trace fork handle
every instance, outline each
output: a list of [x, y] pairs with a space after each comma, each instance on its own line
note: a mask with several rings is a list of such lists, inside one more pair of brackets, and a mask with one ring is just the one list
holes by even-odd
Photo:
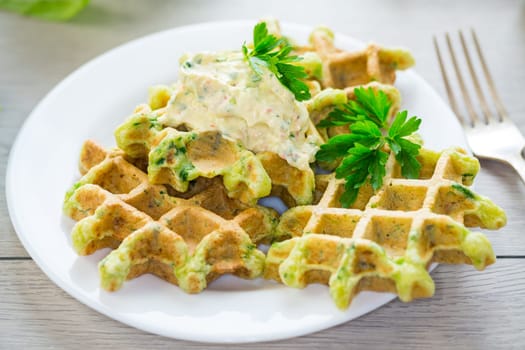
[[516, 171], [519, 175], [524, 183], [525, 183], [525, 160], [520, 154], [517, 155], [508, 157], [506, 160]]

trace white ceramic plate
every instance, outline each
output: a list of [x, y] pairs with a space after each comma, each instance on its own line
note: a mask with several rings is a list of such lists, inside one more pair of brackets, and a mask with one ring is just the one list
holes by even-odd
[[[239, 49], [244, 40], [250, 40], [253, 21], [202, 24], [173, 29], [136, 40], [108, 52], [86, 64], [64, 80], [43, 99], [25, 122], [11, 151], [7, 173], [6, 192], [10, 216], [20, 239], [33, 259], [52, 280], [71, 295], [92, 308], [114, 319], [149, 332], [175, 338], [208, 342], [250, 342], [280, 339], [306, 334], [346, 322], [373, 310], [393, 299], [393, 295], [368, 292], [359, 294], [347, 311], [340, 311], [333, 304], [326, 286], [312, 285], [301, 291], [261, 279], [246, 281], [227, 275], [214, 282], [200, 295], [188, 295], [172, 285], [152, 276], [147, 275], [128, 282], [116, 294], [100, 290], [97, 263], [109, 250], [104, 250], [87, 257], [78, 257], [71, 248], [70, 233], [74, 222], [62, 214], [62, 202], [66, 191], [79, 176], [77, 166], [80, 147], [85, 139], [94, 139], [106, 146], [114, 146], [112, 133], [138, 103], [146, 100], [147, 87], [160, 83], [170, 83], [176, 80], [179, 55], [188, 51]], [[451, 111], [429, 85], [413, 72], [399, 73], [396, 84], [403, 96], [403, 107], [424, 119], [421, 130], [427, 146], [438, 149], [452, 145], [466, 146], [462, 132]], [[311, 28], [284, 23], [282, 27], [285, 34], [305, 43]], [[348, 49], [357, 48], [361, 43], [337, 33], [336, 46]]]

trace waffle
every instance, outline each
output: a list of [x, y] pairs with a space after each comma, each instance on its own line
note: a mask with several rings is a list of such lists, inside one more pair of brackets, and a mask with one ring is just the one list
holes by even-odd
[[271, 152], [260, 152], [257, 156], [270, 177], [272, 182], [272, 186], [271, 195], [281, 198], [288, 207], [293, 207], [299, 205], [304, 205], [312, 203], [313, 199], [315, 183], [315, 176], [311, 169], [305, 171], [291, 166], [283, 159], [276, 154]]
[[309, 40], [311, 46], [303, 47], [294, 47], [297, 53], [302, 54], [309, 52], [315, 52], [320, 58], [322, 62], [322, 76], [320, 81], [323, 88], [343, 88], [366, 84], [370, 82], [375, 81], [386, 84], [393, 84], [395, 80], [395, 74], [396, 70], [403, 70], [409, 68], [414, 65], [414, 60], [409, 51], [398, 49], [391, 49], [383, 48], [375, 44], [370, 44], [363, 50], [354, 52], [350, 52], [339, 49], [334, 46], [334, 35], [332, 31], [326, 28], [317, 28], [311, 34]]
[[384, 184], [375, 195], [369, 185], [362, 187], [356, 201], [351, 208], [341, 208], [339, 199], [344, 189], [344, 182], [333, 177], [328, 182], [318, 205], [294, 207], [283, 214], [277, 229], [277, 238], [286, 240], [272, 245], [267, 255], [265, 277], [279, 281], [289, 286], [301, 288], [310, 283], [328, 283], [331, 295], [338, 307], [344, 309], [350, 304], [353, 297], [362, 290], [395, 292], [403, 301], [432, 296], [434, 292], [434, 284], [426, 268], [432, 262], [471, 264], [478, 269], [482, 269], [496, 260], [489, 242], [483, 234], [469, 231], [466, 227], [497, 229], [506, 224], [506, 217], [503, 210], [486, 198], [475, 193], [468, 188], [479, 169], [479, 162], [465, 154], [463, 150], [455, 148], [439, 153], [421, 149], [418, 159], [422, 165], [419, 179], [404, 179], [392, 153], [389, 157]]
[[82, 148], [79, 167], [84, 175], [65, 196], [64, 212], [77, 221], [72, 232], [73, 247], [79, 255], [87, 255], [106, 247], [115, 249], [99, 263], [102, 288], [111, 291], [119, 289], [125, 280], [147, 273], [151, 273], [180, 286], [185, 292], [194, 293], [202, 291], [208, 283], [223, 274], [230, 273], [243, 278], [254, 278], [262, 275], [264, 264], [264, 253], [256, 249], [256, 243], [270, 241], [277, 222], [277, 213], [273, 210], [258, 206], [250, 206], [228, 196], [219, 178], [199, 182], [190, 190], [194, 195], [187, 199], [169, 196], [166, 186], [150, 184], [145, 173], [127, 160], [125, 154], [120, 150], [107, 151], [92, 141], [87, 141]]
[[[221, 136], [219, 132], [204, 132], [198, 133], [184, 132], [169, 128], [165, 128], [157, 122], [157, 117], [163, 113], [163, 109], [151, 110], [150, 105], [140, 105], [128, 119], [115, 130], [115, 137], [119, 148], [131, 159], [142, 164], [137, 166], [147, 170], [150, 182], [156, 184], [169, 184], [179, 192], [185, 192], [190, 180], [201, 176], [210, 177], [222, 175], [228, 195], [253, 205], [256, 200], [271, 193], [279, 196], [290, 206], [308, 204], [312, 202], [314, 187], [314, 175], [312, 169], [300, 170], [290, 165], [276, 154], [271, 152], [262, 152], [253, 157], [253, 153]], [[186, 160], [181, 162], [179, 157], [168, 157], [174, 148], [189, 150], [184, 154], [190, 158], [190, 163]], [[172, 141], [181, 137], [191, 138], [195, 134], [199, 135], [196, 140], [177, 141], [180, 144], [185, 143], [191, 145], [170, 147]], [[200, 171], [195, 172], [193, 166], [186, 166], [191, 170], [187, 172], [182, 164], [196, 164]], [[165, 91], [158, 86], [155, 91]], [[154, 96], [149, 99], [157, 100]]]
[[84, 184], [75, 190], [69, 199], [69, 203], [75, 203], [76, 210], [94, 213], [78, 221], [72, 231], [73, 246], [80, 255], [85, 255], [105, 247], [116, 248], [99, 263], [102, 288], [111, 291], [118, 290], [126, 279], [130, 279], [146, 273], [154, 274], [165, 280], [178, 285], [187, 293], [197, 293], [205, 289], [208, 283], [223, 274], [230, 273], [243, 278], [256, 278], [263, 272], [265, 255], [257, 249], [248, 235], [235, 220], [226, 220], [215, 214], [198, 206], [181, 204], [172, 209], [155, 221], [148, 215], [123, 201], [120, 196], [105, 190], [100, 185]]
[[181, 205], [202, 207], [204, 211], [210, 211], [227, 220], [232, 220], [242, 227], [248, 234], [254, 243], [269, 242], [272, 238], [277, 221], [277, 213], [271, 209], [255, 205], [249, 205], [239, 200], [229, 197], [220, 179], [199, 179], [186, 194], [190, 193], [192, 197], [180, 198], [170, 196], [166, 186], [150, 184], [145, 173], [126, 159], [124, 153], [118, 149], [107, 152], [93, 141], [85, 141], [81, 152], [79, 168], [84, 175], [67, 193], [64, 208], [66, 214], [77, 221], [94, 214], [99, 202], [89, 203], [91, 197], [84, 198], [74, 195], [78, 188], [86, 184], [92, 184], [97, 185], [118, 197], [121, 201], [132, 206], [146, 215], [156, 220], [173, 209]]

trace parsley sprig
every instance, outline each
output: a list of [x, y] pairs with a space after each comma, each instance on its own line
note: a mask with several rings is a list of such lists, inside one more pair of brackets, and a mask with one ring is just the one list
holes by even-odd
[[303, 67], [292, 64], [294, 62], [300, 61], [301, 57], [290, 54], [292, 50], [292, 46], [286, 41], [268, 33], [266, 22], [260, 22], [254, 27], [253, 34], [253, 42], [254, 48], [250, 50], [244, 43], [242, 49], [245, 58], [248, 62], [255, 73], [259, 76], [263, 75], [262, 67], [266, 67], [277, 77], [280, 82], [292, 92], [298, 101], [308, 100], [311, 96], [307, 85], [301, 79], [308, 77]]
[[402, 175], [407, 178], [418, 178], [421, 165], [416, 158], [419, 152], [420, 146], [406, 138], [419, 129], [421, 119], [414, 116], [408, 119], [407, 111], [398, 112], [391, 125], [388, 125], [388, 114], [392, 104], [387, 95], [382, 91], [375, 92], [372, 88], [358, 88], [354, 90], [356, 101], [350, 101], [341, 107], [333, 110], [326, 119], [319, 123], [319, 127], [343, 126], [348, 125], [351, 133], [338, 135], [330, 138], [326, 144], [322, 145], [316, 156], [317, 160], [330, 162], [342, 158], [340, 165], [336, 169], [336, 178], [345, 179], [345, 190], [340, 200], [343, 207], [350, 207], [356, 200], [360, 187], [369, 181], [375, 191], [382, 186], [388, 154], [385, 150], [385, 143], [389, 146], [401, 168]]

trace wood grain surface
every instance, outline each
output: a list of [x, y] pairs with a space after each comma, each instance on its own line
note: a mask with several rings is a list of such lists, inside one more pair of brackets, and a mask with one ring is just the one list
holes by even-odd
[[[78, 346], [110, 348], [203, 348], [202, 344], [172, 340], [144, 333], [116, 322], [91, 310], [72, 298], [48, 280], [22, 247], [10, 222], [5, 196], [5, 175], [9, 150], [21, 125], [34, 107], [54, 85], [82, 64], [113, 47], [150, 33], [182, 25], [208, 21], [267, 17], [272, 16], [280, 19], [309, 25], [326, 24], [335, 30], [363, 40], [410, 48], [417, 60], [416, 69], [441, 95], [445, 95], [432, 44], [432, 36], [473, 27], [477, 32], [502, 98], [512, 118], [525, 132], [525, 3], [519, 0], [487, 1], [458, 1], [450, 0], [428, 1], [409, 0], [335, 1], [256, 1], [199, 0], [187, 1], [93, 0], [88, 8], [69, 23], [51, 23], [0, 12], [0, 345], [0, 349], [37, 348], [73, 348]], [[510, 168], [500, 163], [483, 161], [476, 185], [478, 192], [488, 196], [505, 209], [509, 219], [508, 225], [500, 231], [487, 233], [499, 258], [497, 263], [481, 273], [468, 266], [441, 266], [433, 273], [436, 283], [435, 298], [405, 304], [395, 301], [355, 321], [311, 335], [285, 341], [240, 346], [236, 348], [371, 348], [375, 349], [438, 348], [474, 349], [525, 348], [525, 218], [523, 207], [525, 203], [525, 186]]]
[[[518, 349], [523, 345], [523, 334], [525, 327], [523, 320], [523, 311], [525, 296], [525, 285], [516, 281], [523, 277], [525, 259], [514, 260], [505, 259], [481, 273], [468, 266], [439, 266], [433, 274], [436, 281], [436, 294], [432, 299], [420, 300], [407, 304], [396, 300], [373, 312], [347, 324], [303, 337], [282, 341], [252, 344], [213, 346], [218, 349], [246, 349], [279, 348], [300, 349], [309, 348], [361, 346], [376, 349], [393, 349], [408, 346], [418, 349], [436, 348], [475, 349], [494, 349], [502, 345]], [[129, 349], [134, 348], [162, 349], [171, 346], [190, 349], [201, 348], [202, 344], [174, 340], [153, 335], [128, 327], [101, 315], [76, 301], [47, 279], [31, 261], [10, 261], [3, 264], [8, 273], [0, 275], [0, 287], [3, 291], [0, 335], [9, 337], [9, 345], [15, 348], [42, 347], [74, 348], [78, 343], [87, 348]]]

